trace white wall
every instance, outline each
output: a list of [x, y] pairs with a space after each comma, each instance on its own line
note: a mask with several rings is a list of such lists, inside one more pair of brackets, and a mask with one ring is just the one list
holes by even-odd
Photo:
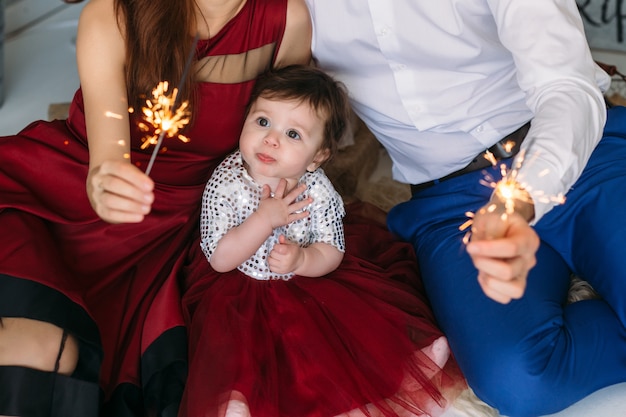
[[15, 33], [29, 26], [68, 6], [61, 0], [4, 0], [5, 4], [5, 34], [7, 38], [15, 35]]
[[592, 50], [592, 54], [595, 59], [604, 63], [616, 66], [621, 73], [626, 73], [626, 52], [619, 52], [599, 50]]
[[[615, 66], [620, 73], [626, 74], [626, 52], [620, 52], [601, 50], [592, 50], [592, 54], [595, 60], [606, 64]], [[618, 94], [626, 100], [626, 82], [615, 77], [607, 94], [608, 98], [614, 94]]]

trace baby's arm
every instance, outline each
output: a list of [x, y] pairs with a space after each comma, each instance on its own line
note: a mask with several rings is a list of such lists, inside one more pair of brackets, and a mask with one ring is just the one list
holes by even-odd
[[281, 235], [277, 244], [273, 248], [268, 258], [268, 262], [271, 272], [282, 274], [294, 273], [298, 275], [310, 277], [317, 277], [325, 275], [338, 267], [343, 258], [344, 253], [332, 245], [322, 242], [318, 242], [304, 248], [292, 242], [288, 241], [285, 237]]
[[258, 209], [239, 225], [230, 229], [219, 241], [210, 258], [211, 267], [218, 272], [226, 272], [236, 268], [252, 256], [272, 233], [275, 228], [285, 225], [308, 216], [308, 212], [303, 210], [311, 201], [310, 197], [297, 202], [296, 198], [307, 188], [303, 185], [298, 186], [284, 196], [286, 182], [282, 179], [274, 196], [270, 198], [270, 190], [268, 186], [264, 186], [263, 193]]
[[344, 217], [345, 211], [342, 199], [322, 170], [311, 173], [310, 183], [315, 184], [312, 188], [311, 193], [314, 197], [314, 201], [310, 208], [311, 234], [308, 246], [302, 246], [290, 241], [284, 236], [279, 236], [279, 242], [275, 244], [268, 257], [268, 264], [271, 271], [275, 273], [284, 274], [293, 273], [297, 275], [312, 277], [318, 277], [328, 274], [337, 268], [343, 259], [345, 247], [345, 242], [342, 218]]

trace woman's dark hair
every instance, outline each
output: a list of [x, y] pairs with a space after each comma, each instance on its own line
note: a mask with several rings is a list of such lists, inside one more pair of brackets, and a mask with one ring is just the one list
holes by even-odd
[[293, 65], [282, 68], [269, 70], [258, 78], [252, 91], [246, 114], [248, 113], [252, 104], [260, 97], [268, 99], [291, 100], [298, 100], [309, 103], [314, 110], [325, 120], [324, 129], [324, 135], [322, 147], [330, 150], [331, 157], [336, 153], [338, 143], [345, 133], [350, 116], [350, 107], [346, 90], [343, 84], [335, 80], [330, 76], [318, 68], [304, 65]]
[[[143, 104], [144, 100], [160, 81], [168, 81], [171, 86], [178, 86], [183, 75], [185, 63], [192, 47], [193, 40], [189, 30], [195, 25], [194, 14], [194, 0], [115, 0], [115, 7], [121, 30], [125, 37], [126, 49], [126, 80], [129, 105], [138, 109]], [[178, 95], [180, 102], [193, 99], [193, 77], [187, 77]]]

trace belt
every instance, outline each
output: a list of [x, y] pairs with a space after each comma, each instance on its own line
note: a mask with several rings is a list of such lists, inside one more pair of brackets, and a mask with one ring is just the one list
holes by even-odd
[[468, 165], [461, 169], [438, 179], [418, 184], [410, 184], [412, 194], [423, 190], [446, 180], [474, 171], [488, 167], [493, 165], [494, 161], [498, 161], [515, 156], [519, 151], [521, 145], [530, 127], [530, 121], [511, 133], [489, 148], [477, 155]]

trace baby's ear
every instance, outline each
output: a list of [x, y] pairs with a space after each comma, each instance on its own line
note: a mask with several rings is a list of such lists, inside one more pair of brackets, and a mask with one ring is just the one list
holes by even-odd
[[306, 168], [308, 172], [312, 172], [316, 170], [322, 163], [329, 159], [330, 155], [330, 149], [326, 148], [320, 150], [319, 149], [310, 165]]

